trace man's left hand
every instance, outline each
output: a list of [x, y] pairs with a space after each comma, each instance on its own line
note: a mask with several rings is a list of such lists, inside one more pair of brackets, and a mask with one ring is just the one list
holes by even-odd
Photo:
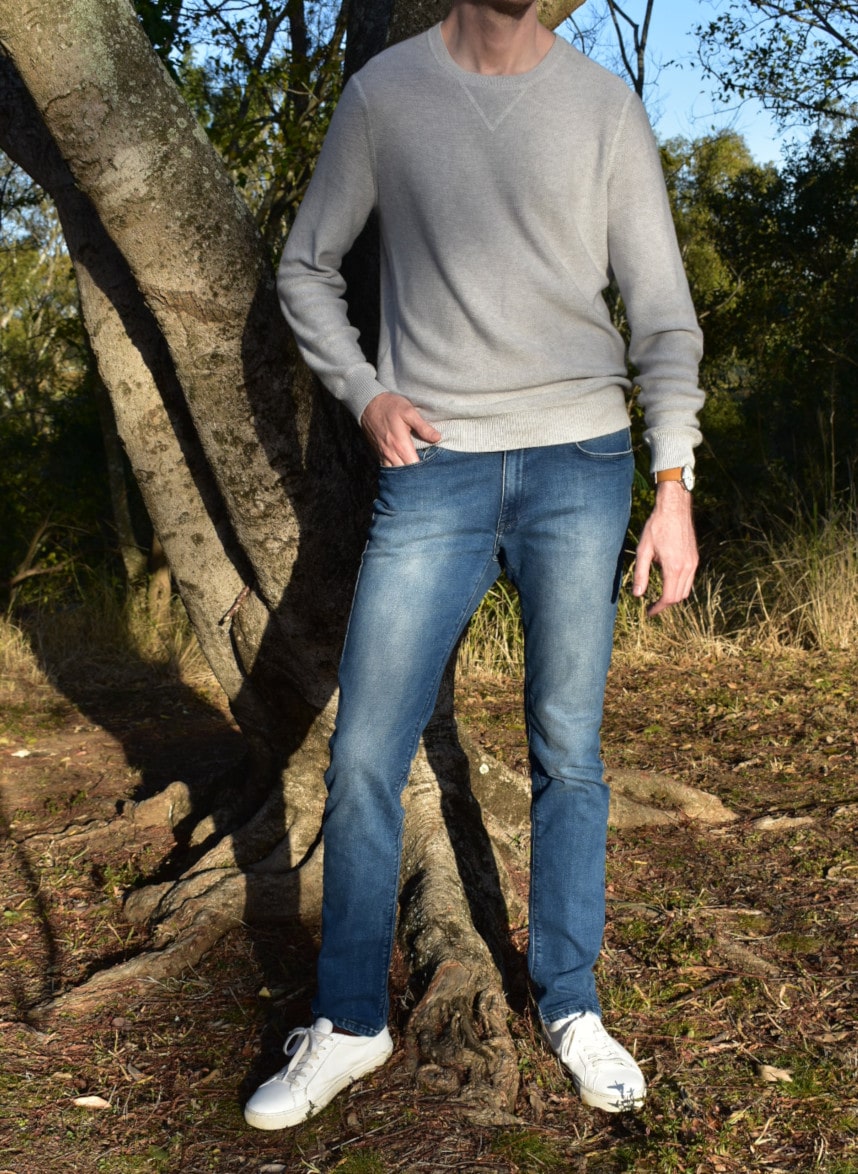
[[666, 481], [657, 486], [655, 506], [643, 529], [636, 553], [632, 592], [637, 597], [644, 596], [648, 586], [651, 567], [654, 563], [660, 567], [662, 575], [662, 592], [660, 598], [647, 608], [647, 615], [654, 616], [668, 607], [687, 598], [691, 591], [698, 562], [698, 554], [692, 516], [692, 495], [680, 482]]

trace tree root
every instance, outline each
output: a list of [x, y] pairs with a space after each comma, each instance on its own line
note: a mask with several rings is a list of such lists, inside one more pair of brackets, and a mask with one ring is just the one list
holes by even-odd
[[[130, 923], [152, 925], [155, 948], [91, 976], [82, 985], [32, 1009], [33, 1018], [41, 1020], [56, 1013], [87, 1014], [119, 990], [144, 988], [149, 983], [175, 977], [194, 964], [230, 929], [241, 923], [318, 922], [321, 908], [321, 852], [317, 840], [323, 802], [319, 761], [325, 730], [310, 738], [283, 775], [282, 786], [275, 789], [242, 827], [224, 835], [176, 881], [149, 885], [130, 892], [123, 909]], [[163, 826], [173, 828], [189, 815], [187, 787], [175, 782], [160, 796], [129, 806], [124, 814], [139, 827]]]
[[501, 991], [483, 987], [484, 976], [474, 974], [459, 962], [451, 959], [439, 966], [425, 994], [411, 1015], [406, 1032], [406, 1052], [408, 1065], [418, 1083], [428, 1091], [456, 1098], [459, 1108], [468, 1116], [487, 1124], [508, 1124], [515, 1120], [513, 1114], [519, 1083], [516, 1053], [507, 1025], [508, 1007]]
[[[444, 808], [456, 780], [445, 770], [439, 789], [433, 769], [421, 751], [403, 801], [406, 814], [403, 856], [400, 934], [417, 980], [427, 986], [406, 1027], [406, 1045], [410, 1065], [419, 1083], [437, 1092], [454, 1095], [461, 1110], [484, 1121], [509, 1122], [519, 1087], [515, 1049], [506, 1023], [508, 1008], [499, 967], [503, 962], [490, 947], [505, 937], [507, 911], [499, 887], [484, 903], [480, 935], [474, 926], [474, 895], [465, 891]], [[461, 825], [459, 809], [455, 837], [459, 844], [471, 843], [471, 856], [479, 855], [479, 814], [474, 812], [469, 827]]]
[[97, 973], [77, 987], [33, 1009], [30, 1016], [38, 1022], [57, 1014], [88, 1014], [121, 990], [144, 990], [149, 984], [176, 977], [197, 963], [229, 929], [244, 923], [273, 924], [297, 920], [311, 924], [319, 920], [321, 907], [322, 853], [316, 850], [301, 868], [282, 873], [263, 871], [216, 870], [192, 874], [173, 885], [150, 886], [131, 896], [126, 904], [129, 920], [150, 921], [155, 918], [154, 941], [156, 948]]
[[29, 1016], [32, 1021], [41, 1023], [57, 1014], [78, 1016], [92, 1013], [120, 991], [142, 991], [152, 983], [172, 978], [197, 963], [236, 920], [220, 907], [202, 903], [186, 921], [182, 933], [160, 949], [148, 951], [93, 975], [82, 984], [59, 996], [32, 1009]]
[[[637, 827], [677, 823], [689, 818], [714, 825], [733, 821], [738, 817], [714, 795], [679, 782], [660, 772], [622, 769], [606, 769], [605, 778], [611, 789], [609, 824], [620, 831]], [[482, 806], [488, 810], [513, 834], [528, 824], [531, 786], [525, 776], [508, 768], [490, 755], [477, 749], [466, 736], [461, 736], [471, 762], [471, 788]]]

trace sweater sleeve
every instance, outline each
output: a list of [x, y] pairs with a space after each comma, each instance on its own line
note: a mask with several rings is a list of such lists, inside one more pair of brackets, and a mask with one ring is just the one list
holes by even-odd
[[358, 420], [369, 401], [385, 389], [377, 382], [375, 368], [365, 358], [358, 341], [358, 331], [349, 323], [345, 298], [346, 284], [340, 272], [342, 261], [372, 212], [376, 196], [374, 158], [364, 96], [355, 77], [346, 86], [332, 118], [314, 173], [285, 245], [278, 271], [277, 286], [281, 307], [305, 360], [333, 395], [345, 403]]
[[697, 322], [676, 237], [657, 145], [642, 104], [635, 94], [630, 94], [613, 146], [609, 168], [608, 225], [610, 263], [626, 307], [631, 333], [629, 357], [635, 368], [645, 420], [644, 438], [650, 449], [652, 471], [693, 464], [693, 449], [702, 439], [696, 422], [704, 397], [697, 383], [698, 366], [702, 353], [702, 336]]

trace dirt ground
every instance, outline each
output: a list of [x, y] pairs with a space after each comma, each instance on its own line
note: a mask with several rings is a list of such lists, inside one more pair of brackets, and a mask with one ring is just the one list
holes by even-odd
[[[11, 682], [0, 715], [0, 890], [2, 894], [2, 980], [0, 984], [0, 1174], [251, 1171], [368, 1174], [428, 1171], [745, 1172], [858, 1172], [858, 920], [858, 752], [853, 657], [797, 654], [617, 663], [611, 673], [604, 738], [607, 767], [657, 770], [719, 796], [739, 818], [716, 829], [689, 822], [611, 835], [608, 864], [609, 923], [599, 977], [605, 1020], [640, 1059], [651, 1090], [642, 1114], [613, 1117], [583, 1107], [538, 1040], [529, 1006], [515, 999], [509, 1018], [520, 1057], [518, 1124], [491, 1128], [463, 1119], [453, 1105], [414, 1086], [401, 1048], [387, 1067], [352, 1088], [318, 1117], [290, 1133], [267, 1135], [246, 1129], [240, 1107], [255, 1084], [280, 1066], [279, 1047], [288, 1028], [308, 1021], [315, 946], [310, 933], [234, 928], [194, 971], [132, 996], [117, 994], [89, 1018], [33, 1022], [31, 1008], [146, 945], [145, 933], [124, 921], [122, 897], [142, 881], [175, 875], [186, 859], [186, 847], [160, 828], [141, 828], [121, 814], [124, 802], [157, 793], [175, 779], [201, 789], [224, 769], [240, 770], [242, 741], [216, 701], [148, 669], [113, 680], [94, 670], [62, 679], [60, 688]], [[518, 682], [494, 678], [468, 681], [461, 688], [461, 712], [479, 743], [512, 766], [526, 764]], [[411, 995], [398, 961], [392, 978], [394, 1037], [408, 1016]], [[527, 927], [513, 931], [523, 953]]]

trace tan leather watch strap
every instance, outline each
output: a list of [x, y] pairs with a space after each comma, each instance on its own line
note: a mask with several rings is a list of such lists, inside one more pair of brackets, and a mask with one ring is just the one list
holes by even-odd
[[683, 473], [682, 466], [673, 468], [660, 470], [656, 473], [655, 478], [656, 484], [666, 481], [681, 481]]

